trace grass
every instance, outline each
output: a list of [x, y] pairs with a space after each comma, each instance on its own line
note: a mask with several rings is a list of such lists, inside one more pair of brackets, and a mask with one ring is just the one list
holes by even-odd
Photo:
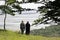
[[1, 29], [0, 34], [0, 40], [60, 40], [60, 37], [48, 37], [40, 36], [28, 35], [23, 34], [25, 35], [23, 35], [17, 32], [7, 31], [2, 31]]

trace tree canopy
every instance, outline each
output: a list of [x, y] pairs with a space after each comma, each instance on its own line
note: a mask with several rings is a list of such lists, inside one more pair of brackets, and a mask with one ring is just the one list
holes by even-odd
[[28, 0], [28, 2], [36, 2], [40, 0], [38, 0]]
[[[45, 13], [41, 19], [39, 19], [35, 20], [35, 24], [42, 23], [49, 23], [47, 21], [51, 20], [55, 22], [56, 23], [60, 22], [60, 0], [56, 0], [54, 1], [50, 1], [45, 4], [45, 6], [43, 6], [39, 7], [40, 14], [42, 11], [42, 14]], [[39, 21], [39, 22], [38, 23], [38, 21]]]
[[17, 1], [15, 0], [6, 0], [7, 2], [7, 4], [11, 4]]
[[[6, 30], [5, 26], [6, 24], [7, 13], [8, 14], [9, 14], [14, 16], [15, 14], [13, 13], [17, 11], [13, 10], [13, 9], [17, 9], [19, 13], [20, 12], [21, 12], [21, 8], [18, 3], [18, 5], [14, 5], [17, 4], [16, 1], [17, 0], [5, 0], [5, 5], [1, 5], [0, 7], [0, 11], [1, 9], [2, 11], [5, 15], [4, 20], [4, 30]], [[22, 13], [20, 13], [20, 14], [21, 14]]]

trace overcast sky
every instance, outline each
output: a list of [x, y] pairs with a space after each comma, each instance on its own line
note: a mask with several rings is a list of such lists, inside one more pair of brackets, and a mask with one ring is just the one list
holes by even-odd
[[[38, 4], [30, 3], [23, 3], [25, 4], [21, 4], [19, 5], [23, 8], [26, 8], [37, 9], [38, 6], [42, 6], [42, 4]], [[4, 1], [0, 1], [0, 5], [4, 5], [6, 3]], [[20, 1], [21, 1], [22, 0], [20, 0]]]
[[[22, 8], [26, 8], [37, 9], [38, 7], [43, 5], [44, 4], [39, 4], [31, 3], [27, 3], [25, 4], [20, 4], [20, 5]], [[6, 3], [4, 1], [0, 0], [0, 5], [4, 5]], [[23, 0], [19, 0], [17, 1], [21, 1]], [[27, 0], [25, 0], [25, 1], [26, 1]], [[52, 0], [52, 1], [53, 1], [54, 0]]]
[[4, 5], [5, 3], [5, 1], [2, 1], [0, 0], [0, 5]]
[[39, 4], [31, 3], [27, 3], [25, 4], [21, 4], [19, 5], [23, 8], [27, 8], [36, 9], [44, 4]]

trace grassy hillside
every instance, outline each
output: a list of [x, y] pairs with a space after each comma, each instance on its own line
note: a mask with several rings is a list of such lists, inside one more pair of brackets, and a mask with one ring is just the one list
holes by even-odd
[[60, 40], [60, 37], [49, 37], [39, 36], [27, 35], [23, 35], [18, 33], [18, 32], [6, 31], [0, 31], [0, 40]]
[[39, 35], [48, 36], [60, 36], [60, 25], [58, 25], [54, 26], [46, 27], [45, 29], [41, 29], [33, 30], [32, 29], [31, 34], [35, 35]]

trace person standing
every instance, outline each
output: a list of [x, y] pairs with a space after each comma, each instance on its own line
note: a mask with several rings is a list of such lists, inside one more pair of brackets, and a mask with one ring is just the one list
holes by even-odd
[[25, 25], [23, 21], [22, 21], [20, 25], [21, 34], [23, 34], [25, 29]]
[[26, 26], [26, 35], [29, 35], [30, 33], [30, 25], [29, 21], [27, 21]]

